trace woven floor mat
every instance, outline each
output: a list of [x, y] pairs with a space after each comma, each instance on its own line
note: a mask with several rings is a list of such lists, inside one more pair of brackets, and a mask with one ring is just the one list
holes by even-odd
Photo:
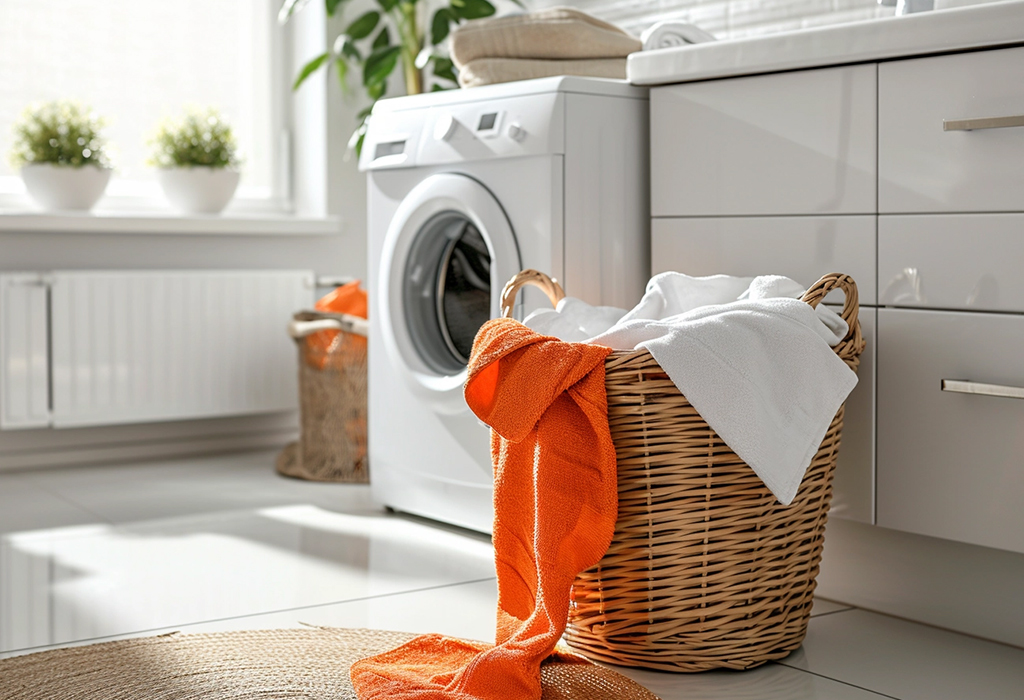
[[[196, 634], [171, 634], [53, 650], [0, 660], [0, 698], [7, 700], [215, 700], [264, 700], [290, 698], [306, 700], [356, 700], [349, 678], [349, 667], [355, 660], [387, 650], [413, 638], [412, 634], [361, 629], [315, 628]], [[542, 668], [543, 700], [657, 700], [656, 696], [624, 676], [599, 666], [550, 662]]]

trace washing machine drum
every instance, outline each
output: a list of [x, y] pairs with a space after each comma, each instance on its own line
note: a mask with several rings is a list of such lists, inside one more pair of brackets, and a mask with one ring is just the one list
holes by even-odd
[[430, 369], [442, 374], [458, 373], [467, 366], [476, 331], [491, 317], [491, 255], [486, 242], [478, 227], [462, 213], [450, 211], [437, 214], [422, 227], [414, 241], [407, 258], [403, 286], [403, 301], [405, 320], [414, 346]]
[[380, 286], [382, 338], [393, 370], [405, 377], [413, 390], [443, 413], [467, 410], [461, 392], [474, 338], [481, 325], [499, 314], [502, 285], [522, 268], [514, 233], [502, 206], [485, 186], [468, 176], [456, 174], [435, 174], [424, 179], [404, 198], [390, 224], [384, 242]]

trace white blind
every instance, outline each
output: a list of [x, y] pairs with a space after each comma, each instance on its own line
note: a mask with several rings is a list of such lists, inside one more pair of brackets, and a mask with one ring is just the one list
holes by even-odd
[[107, 194], [146, 195], [155, 187], [153, 169], [145, 164], [150, 150], [146, 141], [161, 118], [179, 113], [186, 104], [218, 107], [232, 123], [243, 156], [241, 196], [269, 197], [272, 193], [274, 152], [271, 32], [275, 31], [274, 19], [277, 3], [270, 0], [0, 0], [0, 150], [0, 180], [10, 182], [14, 174], [6, 158], [12, 144], [12, 125], [29, 102], [56, 99], [79, 99], [108, 119], [107, 135], [117, 171]]

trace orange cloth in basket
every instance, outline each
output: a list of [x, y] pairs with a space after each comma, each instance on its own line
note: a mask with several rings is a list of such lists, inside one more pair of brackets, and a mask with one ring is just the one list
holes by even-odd
[[391, 698], [425, 700], [524, 700], [541, 698], [540, 665], [552, 653], [566, 626], [572, 584], [577, 574], [598, 562], [609, 546], [617, 516], [616, 458], [608, 424], [604, 362], [611, 349], [598, 346], [567, 343], [537, 334], [512, 319], [494, 319], [483, 325], [474, 343], [465, 394], [471, 410], [491, 426], [495, 489], [494, 545], [498, 582], [497, 645], [472, 644], [435, 635], [421, 636], [389, 652], [353, 663], [350, 674], [360, 700]]
[[[338, 287], [316, 302], [315, 309], [322, 312], [354, 315], [364, 319], [368, 318], [368, 301], [366, 291], [359, 288], [361, 283], [357, 280]], [[306, 338], [304, 344], [306, 361], [310, 366], [322, 370], [327, 366], [330, 356], [339, 348], [341, 341], [340, 335], [343, 331], [333, 330], [321, 330]], [[365, 347], [366, 339], [360, 336], [353, 336], [351, 342], [357, 346]]]

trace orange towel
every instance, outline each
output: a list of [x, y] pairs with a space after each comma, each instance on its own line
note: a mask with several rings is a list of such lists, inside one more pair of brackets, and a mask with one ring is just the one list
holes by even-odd
[[[316, 311], [354, 315], [364, 319], [368, 318], [368, 303], [366, 291], [359, 288], [361, 283], [357, 280], [338, 287], [316, 302], [315, 307]], [[342, 341], [340, 337], [341, 331], [333, 330], [323, 330], [310, 335], [304, 342], [306, 364], [321, 370], [326, 367], [332, 354], [338, 350]], [[354, 335], [350, 340], [354, 347], [365, 348], [367, 339]]]
[[611, 349], [592, 345], [566, 343], [537, 334], [512, 319], [494, 319], [482, 327], [474, 343], [465, 393], [470, 408], [492, 427], [492, 455], [495, 479], [495, 517], [493, 538], [499, 588], [496, 645], [472, 644], [435, 635], [421, 636], [392, 651], [354, 663], [350, 674], [360, 700], [390, 698], [424, 700], [524, 700], [541, 698], [540, 667], [562, 635], [567, 620], [572, 582], [578, 573], [598, 562], [610, 543], [617, 514], [616, 458], [608, 425], [604, 361]]

